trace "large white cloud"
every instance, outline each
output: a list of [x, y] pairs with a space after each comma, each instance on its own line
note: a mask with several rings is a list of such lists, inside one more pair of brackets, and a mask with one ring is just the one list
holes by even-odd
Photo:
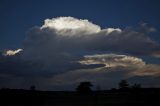
[[[102, 43], [100, 43], [104, 35], [104, 37], [109, 35], [113, 33], [113, 34], [117, 34], [121, 33], [121, 29], [117, 28], [115, 28], [101, 29], [100, 26], [96, 25], [92, 23], [87, 20], [84, 20], [71, 17], [57, 17], [59, 18], [47, 19], [46, 19], [44, 24], [40, 27], [35, 27], [33, 28], [29, 31], [24, 43], [24, 50], [23, 55], [24, 59], [35, 61], [40, 61], [44, 62], [46, 68], [47, 67], [54, 68], [55, 70], [55, 66], [59, 66], [58, 68], [66, 66], [65, 68], [71, 67], [75, 60], [76, 62], [79, 57], [80, 59], [79, 55], [82, 55], [84, 52], [92, 50], [97, 50], [101, 49], [106, 44], [102, 44], [107, 41], [102, 41]], [[57, 67], [56, 70], [58, 70]]]
[[57, 17], [59, 18], [47, 19], [46, 19], [44, 24], [41, 28], [41, 29], [48, 28], [54, 29], [58, 32], [57, 33], [63, 34], [61, 35], [66, 35], [66, 32], [68, 32], [67, 34], [71, 35], [75, 35], [76, 33], [80, 33], [91, 34], [100, 32], [101, 28], [99, 26], [92, 23], [87, 20], [83, 20], [79, 19], [81, 20], [71, 17]]
[[[31, 29], [28, 33], [28, 34], [24, 43], [24, 48], [26, 52], [25, 54], [29, 55], [30, 54], [36, 54], [33, 52], [40, 52], [38, 53], [46, 52], [44, 53], [50, 52], [54, 53], [58, 51], [68, 52], [83, 51], [100, 51], [125, 52], [135, 54], [149, 54], [152, 52], [159, 50], [159, 44], [151, 39], [146, 33], [147, 27], [148, 26], [145, 26], [145, 30], [143, 31], [137, 31], [132, 28], [127, 28], [123, 30], [119, 28], [111, 28], [101, 29], [100, 26], [96, 25], [92, 23], [87, 20], [84, 20], [71, 17], [57, 17], [59, 18], [47, 19], [46, 19], [44, 24], [40, 27], [36, 27]], [[144, 28], [141, 27], [141, 29], [144, 29]], [[150, 30], [150, 28], [147, 29]]]

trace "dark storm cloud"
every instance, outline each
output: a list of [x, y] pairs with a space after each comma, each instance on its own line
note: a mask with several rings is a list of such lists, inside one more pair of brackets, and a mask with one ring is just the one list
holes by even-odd
[[[71, 17], [57, 17], [59, 18], [46, 19], [44, 24], [40, 27], [34, 27], [29, 30], [23, 45], [23, 51], [14, 50], [6, 51], [0, 59], [0, 69], [2, 70], [0, 73], [0, 78], [4, 81], [8, 78], [8, 82], [12, 82], [11, 87], [19, 86], [24, 83], [26, 87], [30, 84], [35, 84], [39, 86], [39, 88], [46, 89], [53, 86], [65, 86], [77, 83], [81, 81], [89, 80], [93, 81], [97, 83], [109, 82], [113, 87], [112, 82], [116, 83], [119, 79], [128, 78], [135, 76], [142, 76], [146, 75], [153, 76], [159, 75], [158, 69], [160, 69], [158, 65], [147, 64], [141, 59], [133, 56], [148, 55], [152, 55], [156, 52], [159, 52], [159, 43], [152, 40], [149, 36], [150, 33], [155, 31], [155, 28], [149, 27], [145, 24], [143, 24], [138, 28], [127, 28], [123, 29], [117, 28], [111, 28], [101, 29], [101, 27], [92, 23], [87, 20], [78, 19]], [[131, 56], [114, 54], [106, 54], [107, 52], [120, 53], [126, 53], [124, 54], [135, 55]], [[90, 59], [86, 58], [87, 53], [92, 55]], [[106, 67], [105, 68], [106, 64], [115, 67]], [[93, 55], [93, 53], [101, 53], [98, 55]], [[4, 82], [0, 82], [2, 86]], [[87, 64], [88, 61], [92, 63]], [[85, 64], [80, 63], [83, 61]], [[19, 78], [20, 81], [16, 82]], [[102, 53], [106, 53], [103, 56]], [[149, 69], [146, 71], [144, 70]]]
[[[105, 51], [120, 52], [124, 52], [126, 53], [147, 55], [150, 54], [155, 51], [159, 51], [160, 47], [158, 43], [152, 40], [148, 35], [151, 32], [155, 31], [155, 28], [149, 27], [148, 28], [147, 24], [143, 24], [138, 28], [140, 29], [129, 28], [125, 28], [124, 30], [117, 28], [111, 28], [101, 29], [100, 26], [93, 24], [87, 20], [80, 20], [75, 18], [69, 17], [59, 17], [61, 18], [48, 19], [46, 20], [44, 25], [41, 27], [37, 27], [30, 30], [26, 39], [24, 45], [25, 52], [30, 51], [32, 56], [34, 53], [35, 55], [34, 50], [39, 52], [41, 54], [46, 54], [47, 50], [49, 49], [49, 51], [55, 54], [57, 52], [67, 52], [71, 53], [74, 51]], [[26, 53], [27, 56], [30, 53]]]

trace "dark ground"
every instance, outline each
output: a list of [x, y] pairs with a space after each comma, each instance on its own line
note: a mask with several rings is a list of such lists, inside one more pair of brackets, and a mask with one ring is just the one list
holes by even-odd
[[138, 105], [151, 106], [160, 106], [160, 89], [158, 88], [140, 88], [142, 89], [130, 90], [115, 90], [103, 91], [88, 93], [84, 93], [70, 92], [58, 91], [60, 92], [52, 91], [41, 91], [21, 90], [6, 89], [0, 90], [0, 106], [117, 106], [121, 105], [126, 106], [134, 106]]

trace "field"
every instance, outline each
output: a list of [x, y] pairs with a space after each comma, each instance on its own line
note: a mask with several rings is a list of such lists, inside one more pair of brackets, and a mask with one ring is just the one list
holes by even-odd
[[41, 91], [21, 90], [9, 90], [11, 89], [5, 90], [0, 90], [0, 106], [117, 106], [121, 105], [128, 106], [142, 105], [151, 106], [160, 106], [160, 89], [156, 88], [146, 88], [144, 89], [140, 88], [142, 89], [132, 90], [116, 90], [100, 91], [88, 93], [66, 92], [68, 91]]

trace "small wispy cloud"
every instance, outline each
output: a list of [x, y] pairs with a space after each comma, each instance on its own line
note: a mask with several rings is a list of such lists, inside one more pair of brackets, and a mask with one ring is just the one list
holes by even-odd
[[18, 49], [16, 50], [8, 50], [3, 53], [4, 56], [13, 56], [21, 52], [22, 51], [24, 51], [22, 49]]

